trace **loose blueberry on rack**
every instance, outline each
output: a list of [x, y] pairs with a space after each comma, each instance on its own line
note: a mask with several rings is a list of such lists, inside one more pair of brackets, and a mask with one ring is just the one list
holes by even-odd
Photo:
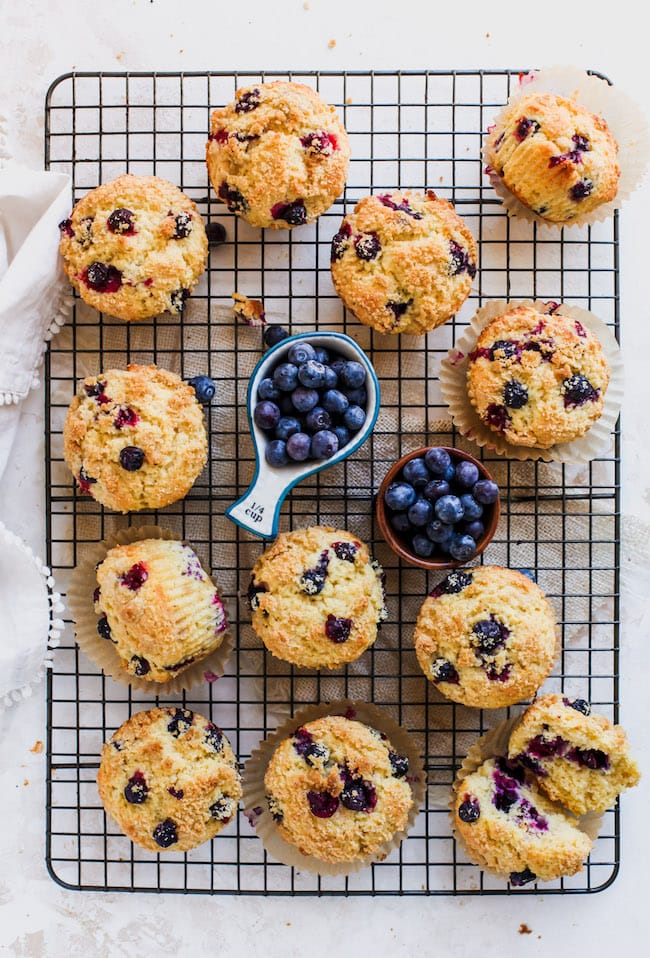
[[206, 404], [210, 403], [214, 396], [216, 387], [214, 381], [209, 377], [202, 375], [188, 379], [188, 384], [194, 389], [197, 400], [202, 404]]
[[269, 324], [264, 328], [263, 339], [266, 346], [271, 347], [288, 337], [288, 331], [281, 326], [273, 324]]

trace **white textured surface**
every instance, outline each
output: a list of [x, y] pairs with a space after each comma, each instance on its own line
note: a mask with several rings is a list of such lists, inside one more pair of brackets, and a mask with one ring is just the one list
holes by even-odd
[[[611, 954], [637, 949], [644, 934], [649, 833], [647, 825], [650, 707], [647, 693], [650, 572], [650, 453], [647, 440], [649, 328], [647, 318], [647, 240], [645, 230], [650, 188], [647, 180], [621, 215], [621, 310], [626, 380], [622, 479], [625, 536], [622, 591], [621, 714], [647, 778], [622, 800], [622, 869], [609, 890], [592, 896], [335, 900], [189, 897], [67, 892], [50, 881], [44, 866], [44, 755], [29, 750], [46, 735], [43, 692], [0, 717], [0, 788], [2, 796], [0, 879], [0, 952], [13, 956], [88, 958], [168, 956], [243, 955], [252, 947], [264, 955], [350, 955], [377, 958], [384, 956], [480, 954], [484, 956]], [[0, 0], [0, 112], [6, 113], [8, 146], [16, 158], [38, 168], [42, 163], [43, 103], [49, 82], [68, 70], [359, 68], [525, 68], [565, 62], [602, 71], [650, 112], [650, 93], [645, 72], [647, 35], [638, 24], [638, 6], [626, 0], [613, 6], [598, 0], [589, 5], [545, 5], [533, 19], [518, 2], [437, 4], [414, 0], [354, 4], [340, 0], [281, 0], [227, 5], [197, 0], [112, 0], [104, 3], [75, 0], [24, 1], [18, 4]], [[38, 390], [25, 402], [16, 447], [0, 486], [0, 518], [43, 555], [42, 396]], [[519, 935], [521, 922], [533, 932]]]

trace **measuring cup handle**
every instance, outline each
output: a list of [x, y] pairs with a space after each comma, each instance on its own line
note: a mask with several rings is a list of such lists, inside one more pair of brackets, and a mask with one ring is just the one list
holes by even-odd
[[225, 514], [234, 522], [248, 531], [263, 538], [271, 539], [276, 537], [278, 528], [278, 518], [280, 507], [286, 493], [286, 483], [262, 470], [254, 480], [244, 495], [232, 505], [226, 509]]

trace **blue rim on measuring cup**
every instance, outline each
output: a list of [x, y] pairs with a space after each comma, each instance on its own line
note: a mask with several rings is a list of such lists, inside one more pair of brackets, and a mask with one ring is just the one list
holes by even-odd
[[[255, 451], [255, 473], [245, 493], [225, 510], [225, 514], [233, 523], [254, 534], [261, 535], [253, 526], [242, 521], [231, 513], [247, 498], [251, 490], [256, 484], [263, 466], [264, 448], [258, 441], [258, 432], [253, 422], [252, 409], [260, 378], [260, 371], [273, 363], [273, 357], [286, 350], [293, 343], [297, 341], [329, 340], [339, 343], [346, 343], [354, 352], [363, 365], [372, 382], [374, 391], [374, 408], [366, 410], [369, 414], [359, 434], [329, 459], [318, 461], [310, 468], [305, 469], [306, 464], [294, 464], [305, 470], [287, 482], [279, 492], [275, 501], [271, 532], [268, 538], [272, 539], [277, 536], [280, 509], [287, 495], [297, 483], [329, 466], [342, 461], [358, 450], [372, 432], [377, 419], [380, 407], [380, 388], [378, 379], [372, 364], [362, 348], [348, 335], [334, 331], [314, 331], [307, 333], [298, 333], [284, 339], [266, 351], [257, 363], [250, 376], [247, 392], [246, 406], [249, 428]], [[277, 467], [278, 474], [292, 466]]]

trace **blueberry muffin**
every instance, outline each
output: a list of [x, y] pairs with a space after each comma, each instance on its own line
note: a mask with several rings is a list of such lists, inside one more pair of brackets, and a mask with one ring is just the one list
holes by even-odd
[[468, 855], [479, 866], [509, 879], [511, 885], [520, 886], [536, 880], [548, 881], [580, 872], [593, 844], [589, 836], [578, 828], [575, 820], [547, 798], [537, 787], [533, 779], [522, 767], [502, 757], [489, 758], [473, 772], [455, 782], [453, 803], [454, 825], [463, 842]]
[[558, 314], [556, 304], [549, 304], [548, 312], [540, 312], [532, 305], [507, 306], [503, 314], [492, 319], [481, 332], [475, 348], [470, 354], [467, 370], [467, 384], [469, 399], [482, 421], [512, 444], [546, 449], [582, 437], [601, 416], [610, 375], [609, 365], [599, 339], [568, 311]]
[[530, 93], [519, 98], [503, 111], [487, 138], [484, 154], [489, 169], [522, 204], [550, 223], [562, 225], [591, 212], [601, 205], [615, 199], [621, 170], [617, 162], [618, 146], [603, 118], [595, 115], [573, 100], [552, 94]]
[[539, 586], [520, 571], [488, 565], [451, 572], [431, 593], [422, 605], [416, 625], [414, 640], [418, 661], [426, 677], [449, 699], [476, 708], [502, 708], [532, 696], [550, 674], [559, 649], [559, 636], [553, 609]]
[[347, 308], [363, 323], [383, 333], [423, 334], [448, 320], [462, 305], [469, 295], [477, 266], [477, 247], [473, 236], [450, 202], [440, 199], [430, 190], [424, 195], [408, 190], [365, 196], [344, 219], [331, 244], [331, 272], [335, 289]]
[[278, 658], [306, 668], [336, 668], [356, 659], [375, 642], [379, 625], [386, 616], [382, 569], [370, 557], [367, 546], [348, 532], [324, 526], [314, 526], [280, 535], [258, 560], [253, 569], [249, 593], [253, 628], [268, 650]]
[[110, 370], [97, 376], [87, 377], [69, 407], [64, 426], [64, 458], [76, 479], [81, 492], [90, 495], [106, 507], [122, 512], [161, 508], [184, 497], [205, 465], [207, 457], [207, 436], [201, 407], [192, 388], [173, 373], [156, 367], [131, 364], [124, 370]]
[[637, 784], [640, 778], [638, 767], [630, 755], [626, 732], [619, 726], [614, 726], [606, 717], [592, 714], [588, 703], [582, 699], [570, 700], [561, 694], [542, 696], [527, 708], [510, 737], [508, 751], [510, 757], [533, 771], [537, 777], [540, 788], [550, 797], [577, 815], [593, 812], [603, 812], [614, 804], [620, 792]]
[[236, 91], [234, 102], [213, 111], [211, 118], [211, 130], [206, 149], [206, 159], [210, 180], [217, 196], [230, 210], [255, 227], [288, 229], [313, 221], [329, 208], [344, 189], [350, 158], [350, 150], [347, 133], [334, 108], [325, 102], [315, 90], [299, 83], [277, 81]]
[[223, 604], [214, 585], [202, 567], [199, 558], [189, 545], [175, 540], [146, 539], [110, 549], [96, 571], [97, 587], [94, 594], [95, 611], [98, 617], [98, 635], [113, 642], [125, 671], [151, 682], [166, 683], [193, 664], [213, 652], [221, 645], [227, 625]]
[[406, 828], [414, 797], [407, 779], [408, 759], [394, 751], [386, 736], [360, 722], [341, 716], [326, 716], [301, 726], [277, 747], [268, 765], [264, 780], [269, 810], [283, 839], [298, 848], [301, 853], [329, 863], [344, 863], [366, 858], [380, 851], [383, 845]]
[[155, 176], [137, 176], [125, 174], [92, 190], [75, 205], [69, 217], [60, 223], [60, 248], [65, 273], [84, 301], [102, 312], [127, 321], [143, 320], [163, 312], [182, 313], [187, 298], [206, 267], [208, 244], [205, 227], [195, 203], [170, 182]]
[[123, 723], [103, 748], [97, 779], [99, 795], [104, 807], [126, 836], [145, 849], [159, 853], [166, 850], [180, 852], [193, 848], [216, 836], [236, 814], [241, 793], [237, 761], [223, 732], [200, 714], [182, 708], [164, 707], [136, 713]]

